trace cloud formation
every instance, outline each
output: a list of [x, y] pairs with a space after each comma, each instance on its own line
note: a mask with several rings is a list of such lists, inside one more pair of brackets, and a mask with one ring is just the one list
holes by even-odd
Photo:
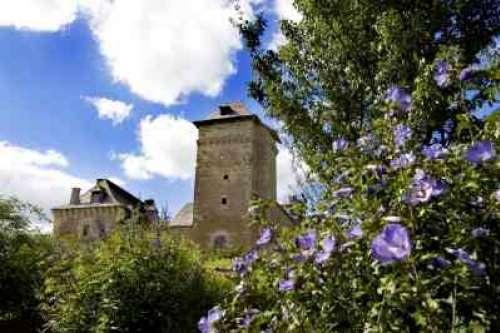
[[[43, 208], [48, 212], [52, 207], [66, 203], [69, 199], [70, 187], [76, 187], [88, 188], [93, 184], [85, 179], [72, 175], [65, 170], [69, 165], [68, 160], [60, 153], [54, 150], [40, 151], [13, 145], [4, 141], [0, 141], [0, 195], [9, 196], [13, 195], [25, 201], [38, 205]], [[46, 228], [46, 225], [38, 225], [42, 228]]]
[[196, 127], [190, 122], [184, 119], [175, 117], [167, 114], [164, 114], [156, 117], [148, 116], [142, 119], [139, 125], [137, 136], [140, 144], [140, 150], [138, 154], [130, 153], [120, 154], [116, 157], [122, 162], [122, 166], [126, 175], [132, 179], [150, 179], [156, 176], [160, 176], [172, 179], [188, 180], [194, 176], [194, 167], [196, 156], [196, 142], [198, 135]]
[[289, 20], [294, 22], [298, 22], [303, 19], [301, 18], [303, 17], [301, 13], [297, 10], [293, 3], [293, 0], [275, 0], [274, 10], [277, 16], [280, 20]]
[[233, 62], [233, 54], [242, 47], [237, 29], [228, 21], [234, 11], [227, 1], [219, 0], [189, 0], [177, 1], [149, 0], [147, 1], [119, 1], [109, 2], [107, 6], [91, 6], [89, 11], [92, 30], [100, 46], [100, 50], [105, 58], [115, 80], [127, 85], [132, 92], [147, 100], [168, 106], [182, 101], [183, 97], [191, 93], [200, 93], [207, 96], [216, 96], [222, 89], [225, 79], [236, 71]]
[[74, 21], [77, 15], [78, 5], [78, 0], [18, 0], [12, 1], [4, 0], [0, 2], [0, 26], [10, 26], [19, 29], [53, 32], [61, 29], [66, 25]]
[[97, 111], [100, 119], [107, 119], [111, 120], [113, 125], [115, 126], [123, 122], [127, 118], [128, 118], [133, 108], [133, 104], [127, 104], [121, 101], [108, 99], [103, 97], [84, 97], [85, 100], [93, 105]]
[[293, 156], [289, 149], [283, 146], [279, 146], [277, 158], [277, 197], [279, 202], [288, 202], [289, 195], [295, 193], [299, 188], [301, 181], [305, 180], [304, 173], [305, 165], [294, 162]]
[[[234, 54], [243, 47], [237, 29], [229, 20], [239, 15], [230, 0], [187, 0], [177, 1], [155, 0], [140, 1], [128, 0], [17, 0], [0, 2], [0, 26], [10, 26], [20, 29], [53, 32], [74, 21], [79, 13], [87, 18], [99, 47], [114, 80], [127, 85], [132, 92], [146, 100], [162, 104], [167, 106], [179, 103], [189, 94], [197, 93], [207, 96], [215, 96], [221, 92], [226, 78], [236, 72]], [[241, 0], [239, 10], [243, 17], [252, 17], [252, 5], [262, 0]]]
[[[278, 20], [289, 20], [293, 22], [300, 22], [304, 16], [294, 7], [293, 0], [274, 0], [274, 5], [273, 10]], [[272, 50], [277, 51], [279, 47], [287, 43], [286, 37], [283, 34], [279, 27], [274, 33], [267, 48]]]

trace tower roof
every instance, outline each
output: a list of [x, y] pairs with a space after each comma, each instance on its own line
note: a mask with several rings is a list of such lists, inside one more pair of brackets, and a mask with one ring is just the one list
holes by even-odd
[[237, 102], [234, 103], [222, 104], [218, 106], [217, 110], [213, 112], [204, 120], [195, 121], [193, 122], [196, 127], [215, 123], [235, 121], [247, 119], [251, 119], [255, 121], [260, 125], [267, 129], [275, 140], [280, 143], [281, 142], [278, 135], [276, 131], [268, 126], [262, 122], [258, 116], [252, 113], [247, 110], [244, 104]]

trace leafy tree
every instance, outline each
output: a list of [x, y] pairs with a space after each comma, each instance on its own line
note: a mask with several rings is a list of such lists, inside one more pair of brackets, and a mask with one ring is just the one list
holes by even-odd
[[195, 332], [197, 319], [215, 303], [221, 300], [227, 281], [205, 270], [200, 261], [199, 255], [192, 245], [164, 234], [160, 237], [153, 231], [140, 224], [131, 223], [119, 228], [111, 237], [96, 243], [62, 243], [59, 258], [47, 275], [44, 292], [46, 299], [44, 309], [48, 318], [47, 328], [54, 332], [106, 332], [110, 331], [129, 332]]
[[43, 282], [43, 274], [46, 269], [47, 258], [50, 254], [52, 245], [49, 237], [29, 230], [30, 222], [45, 219], [41, 210], [37, 207], [20, 201], [14, 198], [0, 198], [0, 293], [1, 297], [0, 308], [0, 321], [8, 321], [19, 320], [31, 322], [34, 326], [42, 324], [42, 319], [38, 308], [40, 303], [39, 289]]
[[300, 22], [283, 21], [280, 26], [288, 42], [276, 52], [263, 48], [261, 40], [266, 27], [263, 18], [242, 24], [241, 29], [252, 56], [254, 75], [249, 87], [251, 96], [261, 103], [266, 111], [281, 122], [296, 154], [307, 163], [322, 195], [313, 202], [304, 202], [295, 210], [305, 212], [292, 227], [286, 228], [258, 219], [265, 227], [255, 249], [235, 261], [235, 269], [239, 275], [239, 288], [223, 305], [224, 311], [216, 307], [204, 319], [205, 328], [218, 327], [223, 330], [322, 332], [341, 331], [426, 331], [437, 332], [467, 329], [500, 330], [500, 249], [498, 216], [500, 195], [498, 149], [500, 132], [498, 112], [490, 111], [489, 117], [479, 116], [486, 108], [498, 107], [500, 80], [499, 34], [500, 30], [500, 4], [498, 0], [470, 1], [296, 0], [295, 5], [304, 16]]

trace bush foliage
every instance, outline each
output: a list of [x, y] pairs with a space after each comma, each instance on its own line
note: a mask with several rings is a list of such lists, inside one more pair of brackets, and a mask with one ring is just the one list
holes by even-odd
[[60, 249], [58, 259], [47, 275], [44, 291], [47, 299], [44, 306], [48, 321], [47, 328], [54, 332], [107, 332], [111, 331], [124, 332], [195, 332], [197, 319], [215, 303], [220, 301], [227, 286], [227, 281], [203, 268], [198, 252], [192, 245], [168, 235], [157, 237], [155, 233], [140, 226], [129, 225], [120, 229], [107, 239], [98, 243], [84, 244], [63, 244], [64, 250]]
[[500, 330], [500, 312], [499, 163], [497, 155], [500, 138], [500, 119], [495, 109], [499, 103], [500, 71], [499, 43], [500, 19], [498, 1], [336, 1], [296, 0], [295, 4], [304, 17], [298, 22], [283, 21], [280, 26], [288, 42], [276, 52], [264, 49], [260, 41], [266, 25], [262, 18], [241, 26], [253, 59], [254, 77], [249, 91], [273, 117], [280, 121], [296, 155], [308, 164], [311, 175], [311, 184], [318, 196], [307, 196], [295, 211], [304, 211], [293, 226], [285, 228], [264, 220], [262, 234], [254, 249], [235, 261], [234, 269], [239, 275], [239, 285], [227, 301], [207, 314], [200, 322], [202, 330], [300, 332], [363, 331], [367, 332], [414, 331]]
[[21, 320], [30, 322], [35, 326], [40, 326], [43, 322], [39, 307], [41, 300], [39, 290], [43, 284], [44, 274], [47, 268], [47, 260], [52, 248], [52, 244], [49, 237], [28, 230], [30, 220], [40, 220], [45, 218], [38, 207], [27, 204], [13, 198], [0, 198], [0, 293], [1, 297], [0, 306], [0, 321]]

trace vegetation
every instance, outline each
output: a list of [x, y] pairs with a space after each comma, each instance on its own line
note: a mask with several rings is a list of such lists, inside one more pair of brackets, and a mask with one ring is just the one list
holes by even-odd
[[191, 245], [167, 235], [157, 238], [155, 234], [141, 226], [132, 224], [124, 227], [102, 242], [87, 244], [78, 244], [76, 249], [71, 250], [71, 245], [65, 244], [65, 251], [60, 251], [58, 260], [48, 273], [44, 290], [47, 300], [44, 307], [49, 319], [47, 327], [54, 332], [106, 332], [110, 331], [131, 332], [188, 332], [195, 331], [197, 321], [202, 314], [222, 298], [227, 282], [204, 268], [197, 252]]
[[47, 260], [51, 251], [52, 245], [48, 237], [28, 230], [30, 220], [41, 220], [46, 219], [38, 208], [13, 198], [0, 198], [0, 293], [1, 297], [0, 308], [0, 321], [13, 320], [21, 320], [31, 322], [33, 326], [41, 325], [43, 321], [39, 309], [40, 299], [39, 289], [43, 283], [44, 273], [47, 268]]
[[105, 240], [91, 243], [65, 242], [55, 243], [26, 229], [34, 208], [10, 199], [0, 199], [0, 320], [29, 319], [38, 322], [45, 319], [45, 328], [54, 332], [105, 332], [112, 331], [149, 332], [234, 331], [263, 332], [385, 332], [500, 331], [500, 194], [498, 149], [500, 142], [499, 90], [500, 86], [500, 5], [498, 0], [435, 0], [431, 1], [345, 0], [294, 0], [303, 17], [299, 22], [282, 21], [281, 28], [288, 42], [276, 52], [262, 47], [261, 39], [266, 29], [263, 17], [240, 26], [253, 60], [254, 77], [249, 87], [251, 95], [281, 124], [295, 154], [309, 166], [309, 188], [293, 209], [295, 224], [285, 227], [263, 219], [266, 202], [252, 210], [263, 230], [254, 248], [232, 261], [237, 287], [233, 288], [213, 267], [226, 267], [228, 252], [203, 260], [192, 246], [163, 232], [150, 231], [140, 218], [134, 218]]
[[84, 242], [68, 239], [56, 241], [49, 236], [28, 230], [29, 223], [42, 217], [38, 208], [14, 199], [0, 199], [0, 292], [2, 299], [0, 306], [0, 321], [21, 321], [32, 327], [53, 332], [107, 332], [112, 331], [127, 332], [195, 332], [198, 319], [215, 304], [222, 301], [225, 292], [230, 289], [230, 282], [223, 276], [216, 273], [205, 265], [193, 244], [173, 237], [164, 228], [156, 229], [144, 225], [143, 220], [135, 216], [121, 227], [110, 237], [102, 241]]
[[265, 226], [255, 249], [235, 261], [235, 269], [240, 275], [238, 288], [222, 307], [213, 309], [202, 321], [206, 331], [216, 326], [221, 330], [314, 332], [351, 331], [379, 332], [396, 331], [427, 331], [436, 332], [474, 329], [500, 331], [500, 249], [498, 216], [500, 195], [498, 150], [500, 137], [500, 119], [493, 107], [498, 107], [500, 80], [499, 34], [500, 20], [498, 1], [412, 1], [348, 0], [338, 1], [296, 0], [295, 4], [304, 17], [300, 22], [282, 21], [281, 28], [288, 42], [276, 52], [262, 48], [261, 38], [265, 30], [263, 18], [243, 24], [241, 28], [252, 56], [254, 76], [249, 93], [261, 103], [268, 113], [280, 121], [296, 155], [308, 164], [311, 174], [311, 186], [321, 195], [306, 198], [295, 210], [304, 212], [293, 227], [282, 228], [269, 221], [259, 221]]

